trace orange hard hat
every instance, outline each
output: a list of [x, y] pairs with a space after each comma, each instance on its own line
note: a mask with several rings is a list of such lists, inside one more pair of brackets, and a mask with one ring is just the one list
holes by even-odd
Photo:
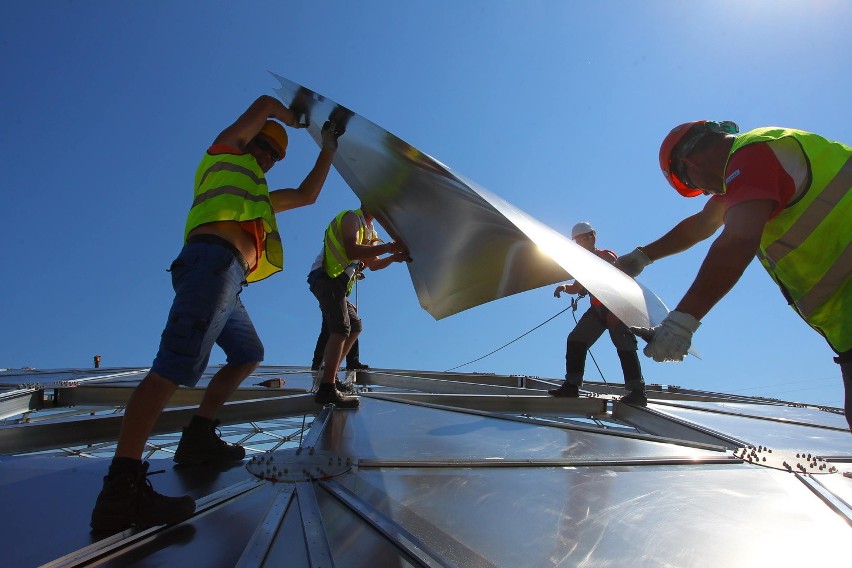
[[705, 120], [684, 123], [672, 129], [663, 141], [660, 148], [659, 155], [660, 166], [663, 174], [669, 183], [682, 195], [686, 197], [694, 197], [703, 193], [701, 190], [690, 187], [683, 182], [671, 169], [673, 151], [695, 125], [707, 123]]
[[261, 129], [259, 133], [263, 135], [277, 146], [279, 156], [283, 157], [285, 153], [288, 143], [288, 136], [283, 126], [279, 123], [273, 120], [268, 120]]

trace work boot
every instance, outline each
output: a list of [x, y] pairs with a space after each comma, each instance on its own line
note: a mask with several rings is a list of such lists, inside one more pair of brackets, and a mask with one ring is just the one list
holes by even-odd
[[549, 395], [556, 397], [561, 397], [578, 398], [580, 395], [578, 386], [564, 382], [559, 388], [555, 389], [551, 389], [547, 391]]
[[321, 383], [315, 396], [315, 402], [323, 405], [332, 404], [341, 409], [354, 409], [359, 407], [360, 403], [359, 398], [352, 396], [346, 396], [337, 390], [333, 384]]
[[124, 472], [104, 477], [104, 484], [92, 512], [90, 525], [93, 533], [113, 534], [134, 527], [141, 530], [153, 526], [178, 523], [192, 516], [196, 507], [195, 501], [187, 495], [179, 497], [168, 497], [155, 492], [147, 476], [163, 472], [159, 471], [148, 473], [149, 462], [142, 462], [136, 471]]
[[351, 363], [346, 363], [345, 370], [349, 371], [368, 370], [369, 366], [360, 362], [355, 362]]
[[356, 393], [356, 389], [355, 385], [351, 382], [343, 382], [338, 379], [335, 379], [335, 389], [341, 393], [348, 394], [352, 394]]
[[645, 392], [641, 390], [632, 390], [626, 395], [621, 397], [618, 401], [626, 404], [638, 406], [647, 406], [648, 400]]
[[220, 420], [208, 420], [195, 416], [189, 426], [183, 429], [183, 433], [173, 459], [177, 464], [188, 465], [194, 465], [242, 460], [245, 456], [245, 450], [241, 445], [228, 443], [221, 439], [216, 426], [220, 425]]

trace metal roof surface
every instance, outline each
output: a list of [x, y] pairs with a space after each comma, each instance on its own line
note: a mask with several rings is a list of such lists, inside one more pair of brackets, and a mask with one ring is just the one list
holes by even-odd
[[[221, 412], [223, 438], [247, 446], [246, 462], [223, 467], [178, 467], [169, 459], [206, 383], [217, 368], [210, 368], [197, 389], [180, 388], [158, 423], [144, 457], [164, 473], [151, 478], [157, 491], [171, 495], [190, 493], [199, 503], [197, 514], [180, 525], [125, 532], [97, 541], [89, 533], [89, 516], [114, 448], [124, 402], [148, 369], [8, 370], [0, 374], [0, 491], [5, 564], [11, 566], [123, 565], [279, 566], [718, 566], [793, 565], [843, 561], [852, 531], [852, 440], [839, 410], [773, 400], [650, 385], [647, 409], [617, 403], [622, 388], [590, 381], [581, 399], [554, 399], [543, 392], [560, 381], [535, 377], [391, 370], [350, 373], [363, 398], [357, 411], [338, 410], [313, 404], [311, 372], [303, 367], [265, 367], [257, 369]], [[269, 378], [284, 379], [280, 389], [257, 386]]]

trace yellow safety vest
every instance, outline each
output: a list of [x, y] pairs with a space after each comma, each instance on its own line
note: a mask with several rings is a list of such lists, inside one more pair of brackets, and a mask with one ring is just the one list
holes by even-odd
[[[344, 210], [337, 215], [327, 227], [324, 238], [324, 253], [323, 266], [326, 273], [330, 278], [335, 278], [344, 272], [353, 261], [347, 257], [343, 241], [343, 232], [342, 228], [343, 218], [351, 210]], [[356, 244], [364, 244], [367, 230], [367, 224], [362, 211], [358, 209], [350, 212], [355, 213], [359, 221], [359, 227], [356, 239]]]
[[764, 267], [781, 288], [791, 305], [805, 321], [824, 336], [835, 351], [842, 353], [852, 348], [852, 289], [849, 284], [852, 265], [852, 198], [849, 191], [852, 186], [852, 148], [804, 131], [772, 127], [756, 129], [737, 136], [728, 158], [747, 144], [791, 138], [798, 142], [808, 163], [811, 181], [778, 215], [768, 222], [762, 235], [758, 257]]
[[196, 172], [194, 198], [185, 227], [184, 240], [194, 228], [203, 224], [216, 221], [251, 221], [261, 218], [266, 236], [264, 250], [258, 261], [256, 268], [247, 276], [247, 282], [257, 282], [283, 269], [283, 249], [264, 174], [252, 154], [214, 154], [206, 153]]

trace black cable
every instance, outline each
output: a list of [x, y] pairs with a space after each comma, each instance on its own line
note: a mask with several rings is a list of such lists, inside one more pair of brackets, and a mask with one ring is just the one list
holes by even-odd
[[467, 362], [446, 370], [443, 372], [448, 372], [481, 360], [499, 351], [522, 338], [560, 315], [569, 309], [571, 309], [571, 305], [543, 322], [516, 338], [502, 346], [476, 359]]

